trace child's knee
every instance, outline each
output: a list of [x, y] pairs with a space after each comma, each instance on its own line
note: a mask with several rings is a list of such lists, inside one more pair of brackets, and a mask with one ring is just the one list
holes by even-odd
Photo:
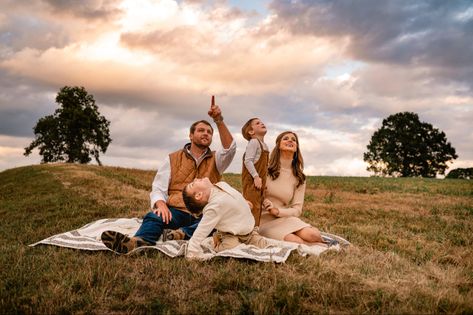
[[260, 248], [265, 248], [269, 246], [269, 245], [265, 238], [259, 235], [255, 237], [252, 243], [257, 247]]
[[226, 234], [228, 235], [221, 235], [216, 241], [214, 237], [214, 249], [217, 253], [222, 251], [231, 249], [239, 245], [240, 243], [238, 239], [238, 237], [231, 235]]

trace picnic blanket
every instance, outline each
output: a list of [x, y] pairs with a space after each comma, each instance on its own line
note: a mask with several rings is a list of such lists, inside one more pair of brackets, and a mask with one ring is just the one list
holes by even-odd
[[[213, 241], [212, 237], [208, 237], [202, 245], [204, 252], [209, 260], [214, 257], [228, 257], [248, 259], [265, 262], [273, 262], [280, 263], [285, 262], [292, 252], [296, 252], [302, 256], [311, 255], [319, 255], [323, 252], [329, 250], [334, 250], [339, 251], [341, 248], [350, 244], [348, 241], [336, 235], [328, 233], [322, 233], [323, 236], [338, 240], [339, 245], [328, 247], [320, 245], [306, 245], [268, 239], [267, 240], [272, 246], [262, 249], [249, 245], [242, 244], [232, 249], [219, 252], [218, 253], [213, 250]], [[58, 246], [76, 249], [93, 251], [100, 250], [112, 251], [104, 245], [100, 239], [102, 232], [109, 230], [117, 231], [129, 235], [134, 235], [143, 221], [137, 218], [112, 218], [110, 219], [103, 219], [92, 222], [78, 229], [54, 235], [28, 246], [36, 246], [41, 244]], [[160, 239], [155, 246], [143, 246], [129, 252], [128, 255], [140, 252], [146, 250], [157, 250], [171, 257], [185, 256], [187, 241], [180, 240], [166, 241], [164, 242]]]

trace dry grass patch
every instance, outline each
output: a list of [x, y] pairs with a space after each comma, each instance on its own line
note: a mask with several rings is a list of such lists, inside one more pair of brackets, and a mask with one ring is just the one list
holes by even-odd
[[[120, 313], [131, 314], [160, 313], [164, 314], [233, 313], [285, 314], [318, 313], [354, 314], [363, 313], [449, 313], [458, 314], [473, 313], [473, 249], [471, 237], [473, 233], [473, 185], [468, 181], [363, 178], [309, 177], [303, 216], [305, 220], [322, 230], [338, 234], [352, 242], [353, 246], [342, 252], [327, 252], [318, 257], [291, 255], [285, 264], [268, 264], [219, 257], [208, 262], [189, 262], [182, 258], [173, 259], [154, 251], [126, 257], [107, 252], [89, 252], [44, 246], [30, 248], [26, 245], [57, 233], [73, 229], [95, 220], [107, 217], [140, 217], [148, 210], [148, 192], [155, 172], [107, 167], [59, 164], [17, 168], [0, 173], [0, 235], [4, 241], [0, 246], [0, 309], [8, 313]], [[241, 189], [239, 174], [224, 174], [224, 180]]]
[[[62, 182], [65, 188], [84, 197], [89, 198], [104, 206], [128, 210], [127, 216], [142, 216], [149, 208], [149, 190], [142, 188], [141, 182], [144, 178], [148, 179], [149, 176], [141, 176], [143, 171], [130, 171], [131, 176], [138, 178], [138, 188], [132, 185], [132, 183], [119, 180], [120, 176], [111, 177], [103, 174], [114, 173], [116, 168], [112, 168], [95, 166], [90, 166], [86, 169], [78, 165], [72, 164], [54, 164], [51, 168], [51, 173]], [[145, 171], [146, 175], [152, 171]], [[151, 180], [148, 185], [151, 186]]]

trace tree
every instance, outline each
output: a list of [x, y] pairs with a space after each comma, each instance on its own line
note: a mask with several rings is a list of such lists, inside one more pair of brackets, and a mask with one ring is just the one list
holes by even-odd
[[458, 168], [451, 170], [445, 178], [454, 179], [473, 179], [473, 168]]
[[33, 130], [35, 134], [35, 139], [25, 150], [24, 156], [28, 156], [34, 148], [39, 147], [39, 153], [42, 157], [42, 163], [61, 161], [65, 161], [69, 163], [79, 162], [84, 164], [91, 161], [92, 155], [100, 166], [99, 152], [105, 153], [111, 141], [109, 130], [110, 122], [98, 112], [98, 108], [92, 95], [88, 94], [84, 87], [72, 87], [64, 86], [58, 93], [56, 97], [56, 102], [60, 107], [55, 110], [54, 114], [40, 118]]
[[444, 174], [447, 167], [446, 162], [457, 158], [455, 150], [447, 140], [444, 132], [441, 132], [430, 124], [424, 122], [420, 122], [418, 115], [411, 112], [402, 112], [390, 116], [383, 120], [382, 127], [374, 133], [368, 146], [367, 145], [368, 152], [364, 153], [364, 161], [369, 164], [368, 171], [374, 171], [376, 174], [407, 177], [411, 176], [434, 177], [438, 174]]

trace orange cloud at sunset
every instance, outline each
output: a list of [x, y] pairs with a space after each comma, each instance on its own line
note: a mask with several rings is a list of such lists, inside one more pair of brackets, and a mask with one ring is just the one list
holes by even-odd
[[[439, 5], [423, 0], [417, 7], [398, 2], [386, 10], [386, 3], [373, 0], [363, 0], [356, 4], [334, 3], [330, 5], [323, 1], [267, 1], [241, 4], [237, 1], [109, 0], [62, 1], [35, 0], [30, 2], [6, 1], [0, 16], [0, 126], [0, 139], [31, 139], [33, 126], [39, 118], [54, 112], [54, 96], [63, 85], [82, 85], [95, 96], [101, 112], [111, 118], [112, 144], [103, 159], [104, 163], [150, 168], [169, 152], [181, 146], [187, 140], [187, 127], [194, 120], [205, 118], [210, 95], [215, 95], [241, 151], [245, 143], [239, 132], [244, 121], [253, 116], [261, 117], [268, 127], [267, 143], [272, 147], [278, 132], [291, 128], [300, 134], [308, 172], [312, 174], [368, 175], [361, 157], [372, 134], [381, 124], [383, 118], [400, 111], [414, 111], [425, 121], [444, 131], [459, 155], [458, 166], [473, 163], [473, 131], [470, 125], [473, 118], [473, 44], [467, 38], [472, 17], [461, 13], [472, 6], [466, 0]], [[4, 168], [37, 161], [14, 157], [25, 144], [1, 144]], [[242, 163], [238, 157], [229, 171], [239, 171]]]

